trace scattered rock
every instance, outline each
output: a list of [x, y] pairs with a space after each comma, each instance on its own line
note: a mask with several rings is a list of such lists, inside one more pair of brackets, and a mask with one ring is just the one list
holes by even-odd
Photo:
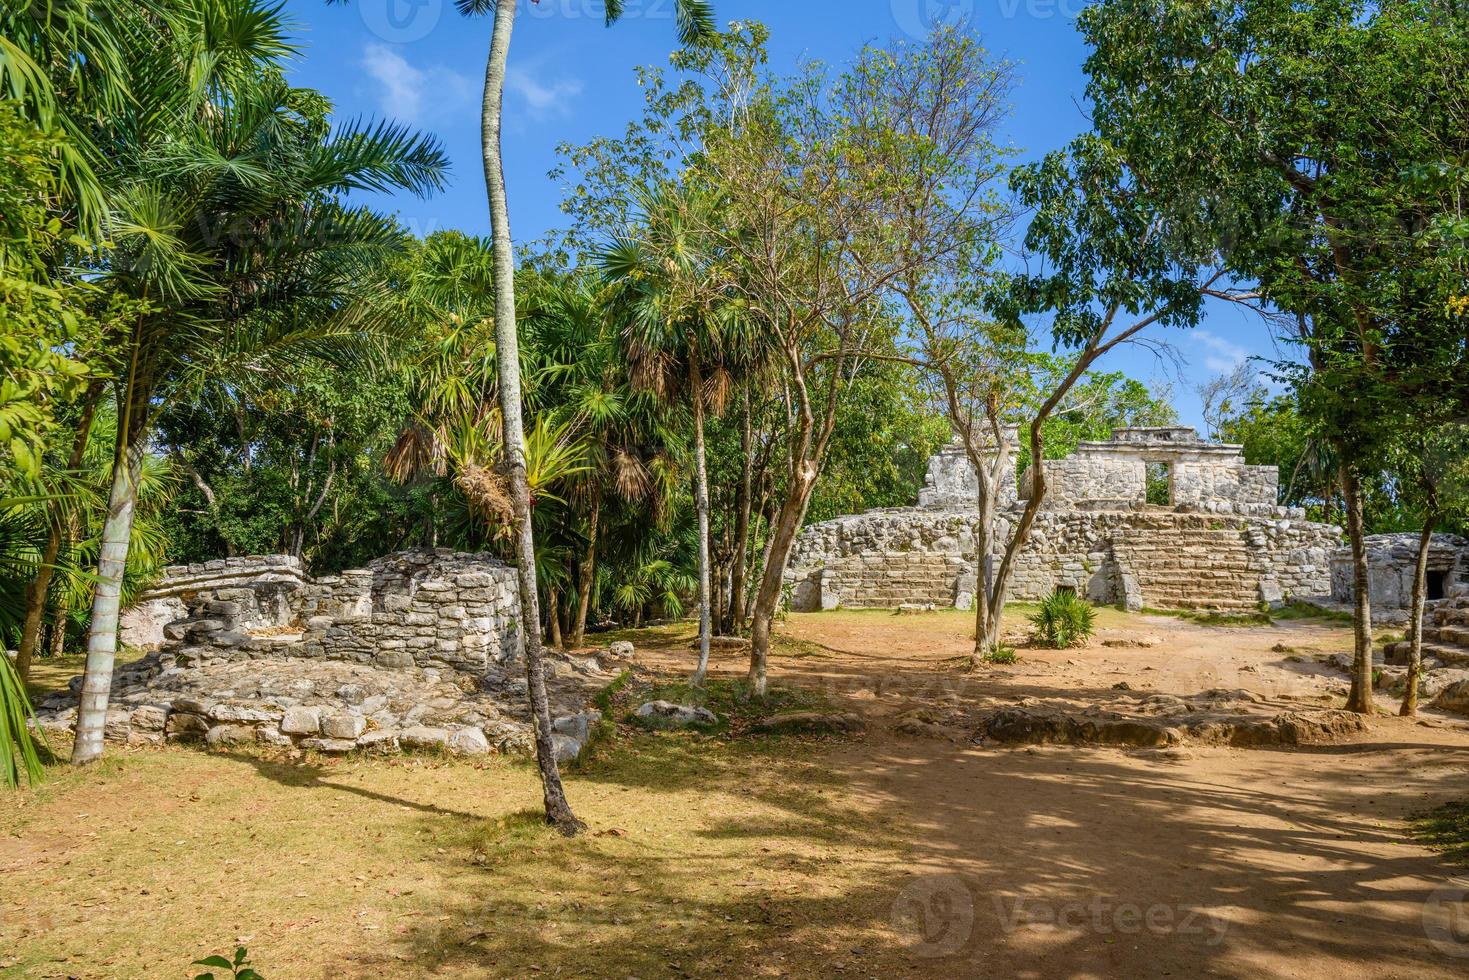
[[1469, 715], [1469, 680], [1461, 680], [1447, 686], [1435, 696], [1433, 703], [1434, 707], [1457, 714]]
[[552, 734], [552, 741], [553, 755], [558, 764], [573, 761], [580, 755], [583, 745], [581, 741], [572, 736], [557, 732]]
[[456, 730], [449, 734], [446, 741], [447, 747], [452, 754], [464, 756], [480, 756], [488, 754], [490, 750], [490, 745], [483, 731], [476, 727], [464, 727]]
[[612, 642], [608, 648], [609, 655], [617, 659], [628, 660], [634, 659], [636, 654], [634, 645], [629, 641], [621, 640]]
[[579, 714], [562, 716], [553, 720], [553, 731], [569, 736], [583, 743], [589, 740], [591, 729], [602, 719], [601, 711], [591, 710]]

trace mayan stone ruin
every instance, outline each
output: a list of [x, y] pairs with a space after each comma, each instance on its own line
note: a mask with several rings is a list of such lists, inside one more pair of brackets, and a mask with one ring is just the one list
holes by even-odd
[[[105, 732], [111, 740], [137, 745], [201, 739], [212, 745], [255, 742], [333, 752], [437, 747], [459, 754], [528, 750], [531, 744], [515, 569], [491, 556], [438, 549], [398, 553], [336, 576], [310, 578], [295, 558], [280, 555], [225, 559], [167, 569], [164, 578], [129, 611], [120, 638], [131, 647], [157, 647], [144, 659], [117, 669]], [[567, 758], [577, 755], [597, 717], [584, 706], [611, 677], [594, 658], [560, 655], [547, 661], [548, 686], [556, 721], [558, 753]], [[41, 725], [64, 732], [75, 724], [79, 677], [70, 689], [40, 704]]]
[[[1058, 589], [1071, 589], [1095, 602], [1142, 608], [1247, 611], [1297, 598], [1325, 596], [1331, 591], [1331, 556], [1343, 538], [1340, 528], [1306, 520], [1303, 509], [1279, 507], [1276, 467], [1246, 465], [1241, 447], [1203, 441], [1192, 427], [1117, 428], [1108, 442], [1084, 442], [1067, 458], [1044, 461], [1048, 491], [1027, 543], [1017, 558], [1011, 598], [1035, 601]], [[962, 447], [953, 443], [931, 458], [917, 506], [842, 517], [807, 527], [795, 545], [788, 577], [794, 610], [917, 606], [971, 608], [975, 596], [977, 479]], [[1001, 488], [994, 549], [985, 564], [988, 570], [998, 563], [1029, 489], [1012, 469]]]

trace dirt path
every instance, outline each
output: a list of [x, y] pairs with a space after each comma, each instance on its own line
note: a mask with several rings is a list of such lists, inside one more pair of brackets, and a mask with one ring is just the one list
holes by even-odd
[[[967, 651], [967, 622], [955, 613], [911, 616], [855, 612], [792, 617], [785, 630], [796, 642], [772, 669], [781, 680], [819, 686], [868, 716], [870, 733], [824, 760], [863, 807], [906, 823], [913, 843], [893, 915], [910, 944], [914, 975], [1048, 978], [1191, 976], [1351, 978], [1462, 977], [1469, 973], [1469, 873], [1455, 884], [1455, 869], [1406, 840], [1403, 821], [1414, 812], [1469, 792], [1469, 731], [1441, 717], [1418, 723], [1383, 717], [1353, 744], [1306, 750], [1198, 749], [1146, 752], [1058, 747], [985, 749], [965, 742], [908, 738], [892, 731], [892, 718], [920, 705], [961, 706], [980, 695], [1106, 697], [1120, 678], [1138, 688], [1183, 695], [1214, 687], [1241, 687], [1276, 698], [1316, 702], [1345, 690], [1342, 678], [1280, 649], [1318, 653], [1343, 648], [1345, 630], [1316, 622], [1225, 630], [1167, 618], [1109, 615], [1090, 649], [1064, 652], [1024, 651], [1021, 664], [980, 675], [955, 673], [950, 662]], [[680, 670], [686, 657], [680, 648], [646, 653], [660, 667]], [[726, 654], [716, 668], [737, 674], [742, 658]]]

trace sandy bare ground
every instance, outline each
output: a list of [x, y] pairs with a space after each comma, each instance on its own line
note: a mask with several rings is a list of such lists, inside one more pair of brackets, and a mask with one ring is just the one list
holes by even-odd
[[[822, 687], [868, 717], [869, 734], [827, 758], [855, 799], [911, 828], [911, 853], [894, 906], [895, 924], [910, 946], [915, 975], [1050, 978], [1190, 976], [1350, 978], [1469, 977], [1469, 873], [1410, 843], [1404, 820], [1428, 807], [1469, 793], [1469, 732], [1463, 722], [1427, 712], [1420, 723], [1381, 716], [1366, 736], [1334, 747], [1282, 750], [1188, 749], [1163, 752], [1064, 747], [992, 748], [895, 734], [890, 721], [919, 705], [961, 706], [983, 695], [1110, 699], [1114, 683], [1181, 696], [1216, 687], [1244, 688], [1291, 705], [1340, 706], [1346, 682], [1308, 656], [1348, 648], [1347, 630], [1311, 620], [1242, 628], [1203, 627], [1168, 617], [1104, 613], [1103, 628], [1088, 649], [1022, 652], [1021, 664], [974, 674], [955, 672], [952, 659], [967, 652], [969, 622], [959, 614], [830, 613], [791, 617], [785, 632], [804, 643], [774, 666], [783, 680]], [[670, 670], [684, 665], [682, 649], [648, 655]], [[715, 666], [732, 674], [744, 669], [740, 657], [724, 655]]]
[[[1469, 976], [1469, 874], [1410, 841], [1405, 820], [1418, 810], [1469, 793], [1469, 733], [1461, 720], [1380, 718], [1349, 744], [1293, 750], [1002, 748], [974, 745], [959, 728], [948, 738], [914, 738], [896, 731], [904, 714], [923, 707], [948, 716], [992, 698], [1115, 699], [1114, 684], [1184, 696], [1214, 687], [1249, 688], [1286, 707], [1338, 706], [1345, 681], [1310, 658], [1347, 647], [1344, 628], [1312, 621], [1265, 628], [1221, 628], [1101, 611], [1103, 630], [1090, 648], [1064, 652], [1023, 651], [1020, 664], [970, 675], [953, 669], [970, 645], [965, 615], [838, 612], [791, 617], [771, 669], [775, 683], [816, 687], [869, 721], [864, 735], [832, 742], [644, 733], [625, 726], [567, 775], [568, 793], [590, 831], [570, 841], [546, 831], [534, 817], [540, 794], [532, 767], [504, 759], [293, 758], [177, 747], [117, 751], [97, 769], [57, 772], [42, 788], [0, 799], [0, 977], [186, 977], [193, 957], [244, 943], [268, 980], [352, 977], [930, 977], [1113, 978], [1164, 977], [1440, 978]], [[672, 679], [691, 668], [687, 628], [633, 634], [645, 666]], [[722, 653], [715, 668], [727, 677], [744, 673], [743, 657]]]

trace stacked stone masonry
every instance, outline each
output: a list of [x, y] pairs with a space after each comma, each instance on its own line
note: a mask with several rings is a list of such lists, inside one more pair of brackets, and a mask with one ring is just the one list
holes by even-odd
[[[261, 657], [295, 657], [351, 661], [385, 667], [449, 667], [468, 670], [482, 669], [492, 660], [503, 662], [519, 651], [518, 598], [514, 569], [489, 555], [462, 554], [442, 549], [397, 553], [337, 576], [312, 579], [304, 575], [298, 560], [287, 556], [256, 556], [167, 568], [162, 582], [141, 597], [132, 620], [149, 625], [145, 631], [124, 626], [122, 641], [135, 647], [172, 643], [172, 653], [186, 663], [193, 659], [257, 659]], [[171, 615], [154, 640], [152, 625]]]
[[[1097, 602], [1172, 609], [1248, 610], [1290, 599], [1325, 595], [1330, 589], [1330, 556], [1342, 538], [1338, 527], [1306, 521], [1301, 510], [1276, 506], [1277, 476], [1274, 467], [1246, 466], [1239, 447], [1202, 442], [1191, 429], [1118, 429], [1109, 443], [1084, 443], [1071, 458], [1046, 462], [1047, 496], [1015, 565], [1011, 597], [1035, 601], [1060, 588], [1071, 588]], [[794, 610], [891, 607], [908, 604], [971, 607], [976, 585], [976, 479], [962, 448], [950, 446], [932, 458], [919, 506], [838, 518], [806, 527], [794, 548], [788, 574]], [[990, 570], [997, 564], [1023, 507], [1028, 479], [1002, 484]], [[1147, 505], [1147, 464], [1167, 464], [1172, 505]]]
[[[338, 576], [311, 579], [294, 558], [279, 556], [240, 558], [172, 568], [138, 605], [124, 642], [158, 649], [114, 672], [105, 735], [110, 740], [144, 745], [197, 739], [219, 747], [248, 742], [334, 752], [436, 748], [463, 755], [529, 750], [532, 743], [515, 571], [492, 556], [437, 550], [396, 553]], [[545, 670], [559, 757], [577, 756], [599, 716], [585, 706], [612, 677], [596, 658], [552, 653]], [[39, 705], [38, 724], [61, 733], [74, 728], [81, 678], [74, 678], [69, 691], [50, 696]]]

